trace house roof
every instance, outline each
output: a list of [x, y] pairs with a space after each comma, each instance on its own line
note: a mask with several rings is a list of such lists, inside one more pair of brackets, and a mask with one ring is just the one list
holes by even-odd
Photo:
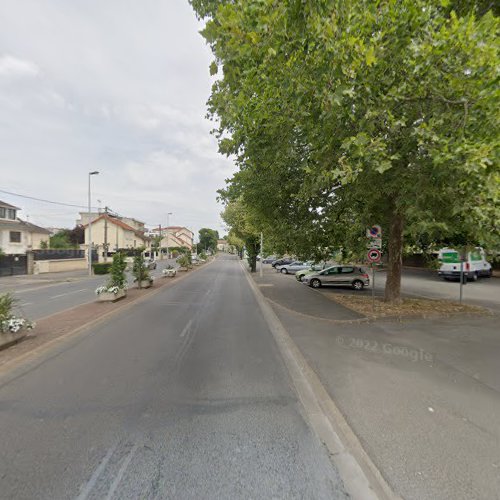
[[0, 206], [5, 208], [9, 208], [13, 209], [20, 210], [20, 208], [12, 205], [8, 203], [4, 202], [1, 199], [0, 202]]
[[[112, 223], [118, 226], [127, 231], [131, 231], [137, 236], [144, 240], [148, 240], [144, 233], [136, 230], [136, 229], [117, 218], [111, 217], [105, 214], [102, 214], [97, 218], [92, 221], [92, 225], [101, 220], [107, 220]], [[88, 226], [88, 223], [83, 225], [84, 228]]]
[[13, 221], [5, 220], [0, 220], [0, 228], [5, 229], [19, 231], [26, 231], [32, 233], [46, 234], [50, 234], [50, 231], [46, 229], [31, 223], [18, 219]]

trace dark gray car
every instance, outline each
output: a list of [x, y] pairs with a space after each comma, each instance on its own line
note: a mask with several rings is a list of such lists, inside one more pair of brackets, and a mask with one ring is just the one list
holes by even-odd
[[304, 276], [303, 283], [314, 288], [318, 288], [322, 286], [349, 286], [356, 290], [362, 290], [365, 286], [369, 286], [369, 276], [366, 270], [361, 267], [353, 265], [338, 265], [327, 268], [322, 271]]

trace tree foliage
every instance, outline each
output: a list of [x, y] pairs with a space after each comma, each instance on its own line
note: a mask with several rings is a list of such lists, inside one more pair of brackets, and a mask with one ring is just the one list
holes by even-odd
[[240, 168], [220, 195], [228, 203], [236, 202], [258, 226], [277, 250], [318, 256], [340, 247], [358, 256], [365, 246], [364, 227], [381, 223], [387, 237], [388, 269], [386, 300], [400, 300], [401, 257], [404, 241], [417, 243], [423, 234], [430, 241], [463, 236], [468, 243], [498, 244], [500, 215], [498, 43], [499, 22], [489, 2], [417, 0], [352, 0], [308, 0], [240, 0], [226, 1], [192, 0], [193, 7], [207, 22], [203, 33], [215, 56], [210, 72], [224, 71], [213, 87], [208, 109], [221, 123], [216, 131], [222, 153], [234, 155]]
[[201, 228], [199, 231], [199, 252], [203, 251], [210, 250], [215, 253], [217, 249], [217, 243], [219, 238], [219, 234], [217, 230], [215, 230], [208, 228]]

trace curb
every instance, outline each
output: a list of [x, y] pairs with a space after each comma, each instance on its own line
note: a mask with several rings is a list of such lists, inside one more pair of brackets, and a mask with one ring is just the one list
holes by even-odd
[[[170, 281], [168, 281], [145, 295], [137, 297], [133, 301], [124, 303], [114, 308], [101, 316], [55, 338], [42, 345], [7, 362], [0, 369], [0, 387], [21, 376], [42, 364], [45, 360], [44, 356], [56, 346], [65, 342], [83, 333], [96, 326], [117, 314], [134, 306], [156, 295], [165, 289], [172, 287], [197, 271], [204, 268], [216, 260], [214, 259], [205, 264]], [[89, 302], [79, 305], [39, 319], [38, 321], [45, 320], [55, 315], [75, 309], [83, 305], [89, 304]]]
[[243, 265], [241, 265], [244, 273], [274, 338], [293, 383], [293, 385], [311, 426], [328, 450], [332, 461], [338, 469], [347, 491], [354, 499], [371, 499], [392, 500], [401, 499], [393, 491], [379, 470], [364, 450], [359, 440], [332, 399], [316, 374], [311, 368], [303, 355], [284, 327], [276, 314]]

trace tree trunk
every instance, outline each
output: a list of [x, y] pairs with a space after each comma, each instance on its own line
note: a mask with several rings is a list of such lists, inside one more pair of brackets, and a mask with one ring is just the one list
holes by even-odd
[[385, 288], [385, 302], [401, 303], [401, 285], [402, 263], [403, 237], [403, 218], [400, 214], [394, 213], [391, 218], [389, 231], [388, 254], [388, 263], [387, 278]]
[[249, 260], [250, 260], [250, 272], [255, 273], [256, 271], [256, 255], [252, 255]]

